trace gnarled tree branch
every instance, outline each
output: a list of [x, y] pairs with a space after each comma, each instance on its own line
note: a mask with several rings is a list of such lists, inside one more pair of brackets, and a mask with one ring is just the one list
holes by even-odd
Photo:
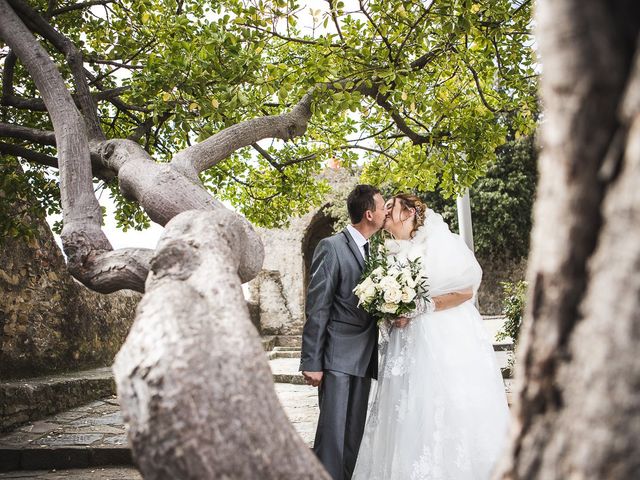
[[52, 16], [54, 16], [69, 12], [87, 8], [92, 6], [103, 5], [107, 5], [114, 2], [114, 0], [88, 0], [90, 1], [82, 2], [58, 8], [55, 8], [48, 13]]
[[[10, 106], [19, 109], [46, 112], [47, 108], [44, 101], [40, 98], [26, 98], [13, 95], [3, 95], [1, 102], [5, 106]], [[97, 101], [108, 100], [113, 102], [119, 95], [128, 90], [131, 87], [123, 86], [92, 93], [92, 97]], [[80, 99], [77, 94], [73, 94], [72, 97], [76, 105], [80, 107]]]
[[53, 44], [58, 50], [65, 54], [72, 73], [81, 110], [85, 118], [90, 138], [103, 139], [104, 137], [97, 114], [97, 107], [91, 94], [87, 80], [84, 74], [83, 61], [82, 54], [73, 42], [58, 32], [37, 12], [21, 0], [8, 0], [16, 12], [26, 23], [31, 24], [34, 29]]
[[265, 138], [278, 138], [284, 140], [289, 140], [305, 133], [311, 114], [310, 106], [314, 93], [313, 89], [305, 95], [291, 111], [280, 115], [261, 117], [242, 122], [227, 128], [198, 144], [191, 146], [175, 155], [171, 163], [180, 171], [192, 178], [196, 178], [197, 174], [215, 165], [235, 151]]

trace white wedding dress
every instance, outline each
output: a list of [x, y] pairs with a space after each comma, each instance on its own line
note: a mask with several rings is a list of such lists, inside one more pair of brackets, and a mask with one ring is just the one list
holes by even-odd
[[[488, 480], [505, 443], [509, 414], [503, 382], [492, 347], [492, 341], [472, 300], [454, 308], [415, 316], [405, 328], [392, 328], [386, 344], [381, 345], [381, 362], [377, 387], [372, 390], [366, 427], [353, 476], [353, 480]], [[427, 277], [431, 296], [472, 288], [476, 293], [483, 273], [473, 254], [458, 235], [451, 233], [440, 215], [428, 209], [424, 224], [410, 241], [392, 241], [387, 244], [397, 257], [420, 258]]]

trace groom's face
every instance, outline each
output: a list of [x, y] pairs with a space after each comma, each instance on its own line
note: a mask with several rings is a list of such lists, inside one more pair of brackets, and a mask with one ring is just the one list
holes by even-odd
[[375, 206], [375, 210], [372, 211], [370, 210], [372, 217], [371, 221], [375, 226], [378, 230], [382, 228], [384, 224], [386, 216], [385, 201], [381, 194], [376, 194], [374, 197]]

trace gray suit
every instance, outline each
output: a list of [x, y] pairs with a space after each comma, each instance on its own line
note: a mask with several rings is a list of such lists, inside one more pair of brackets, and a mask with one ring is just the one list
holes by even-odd
[[356, 243], [346, 229], [340, 233], [320, 241], [314, 253], [306, 304], [306, 321], [303, 332], [300, 371], [324, 371], [323, 381], [319, 389], [320, 413], [314, 446], [315, 453], [335, 480], [351, 478], [364, 428], [371, 378], [377, 378], [377, 325], [373, 318], [357, 306], [358, 300], [353, 291], [361, 276], [364, 265], [364, 261]]

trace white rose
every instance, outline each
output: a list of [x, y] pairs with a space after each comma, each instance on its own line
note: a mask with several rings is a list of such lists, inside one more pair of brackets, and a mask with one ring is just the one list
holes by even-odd
[[380, 311], [384, 313], [389, 313], [393, 314], [397, 311], [398, 305], [394, 303], [385, 303], [380, 307]]
[[402, 290], [399, 288], [390, 288], [392, 289], [385, 290], [384, 293], [384, 298], [385, 302], [390, 303], [398, 303], [401, 301], [402, 297]]
[[401, 301], [405, 303], [409, 303], [410, 302], [415, 298], [416, 294], [415, 290], [413, 288], [405, 287], [402, 292]]
[[375, 297], [376, 291], [375, 285], [372, 283], [373, 284], [367, 286], [365, 290], [363, 292], [363, 301], [366, 303], [370, 301]]
[[372, 271], [371, 275], [373, 276], [382, 277], [384, 274], [384, 270], [383, 268], [379, 266]]
[[356, 295], [360, 300], [360, 303], [366, 303], [372, 298], [375, 293], [375, 285], [369, 276], [359, 284], [353, 290]]
[[383, 277], [379, 282], [379, 289], [384, 292], [385, 292], [396, 289], [398, 290], [402, 287], [400, 285], [394, 277], [388, 275], [388, 276]]

